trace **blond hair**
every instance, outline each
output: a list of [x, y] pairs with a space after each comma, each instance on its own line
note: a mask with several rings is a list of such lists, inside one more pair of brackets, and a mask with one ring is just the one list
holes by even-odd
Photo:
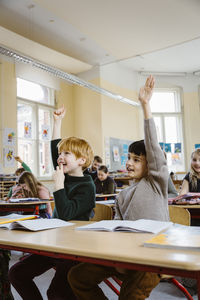
[[94, 155], [91, 147], [87, 141], [86, 140], [74, 137], [68, 137], [70, 138], [65, 138], [60, 141], [57, 146], [58, 148], [58, 152], [66, 151], [67, 152], [68, 151], [74, 154], [77, 160], [79, 158], [83, 158], [86, 160], [84, 165], [82, 167], [83, 170], [90, 166], [93, 160]]
[[[191, 165], [191, 170], [189, 174], [189, 179], [191, 183], [192, 189], [194, 191], [198, 190], [197, 189], [197, 179], [199, 179], [200, 178], [200, 174], [197, 173], [192, 167]], [[196, 150], [192, 152], [191, 156], [191, 160], [195, 154], [199, 155], [200, 157], [200, 148], [197, 148]]]

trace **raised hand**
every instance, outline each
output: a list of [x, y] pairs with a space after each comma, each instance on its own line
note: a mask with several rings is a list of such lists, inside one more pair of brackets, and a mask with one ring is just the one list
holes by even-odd
[[153, 91], [154, 86], [155, 84], [155, 80], [153, 76], [151, 74], [147, 79], [145, 84], [144, 87], [140, 88], [139, 95], [139, 97], [138, 97], [141, 104], [142, 105], [148, 104], [151, 98]]
[[55, 111], [54, 110], [53, 116], [55, 121], [60, 120], [62, 120], [64, 118], [66, 111], [65, 107], [64, 106], [63, 104], [60, 108]]
[[14, 159], [20, 163], [22, 163], [23, 162], [21, 158], [18, 156], [14, 156]]

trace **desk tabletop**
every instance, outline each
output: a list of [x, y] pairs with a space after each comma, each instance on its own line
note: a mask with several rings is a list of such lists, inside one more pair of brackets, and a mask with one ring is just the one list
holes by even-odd
[[177, 207], [180, 207], [186, 209], [200, 209], [200, 204], [190, 204], [184, 205], [180, 204], [182, 205], [174, 204], [176, 205], [173, 204], [169, 206]]
[[112, 193], [114, 194], [96, 194], [96, 198], [103, 198], [114, 197], [119, 194], [115, 193]]
[[74, 230], [74, 227], [87, 224], [90, 222], [72, 222], [76, 224], [72, 226], [36, 232], [32, 232], [16, 230], [8, 230], [0, 229], [0, 246], [6, 245], [12, 247], [13, 246], [29, 250], [31, 249], [44, 251], [61, 254], [76, 255], [83, 257], [87, 257], [112, 261], [127, 263], [143, 264], [143, 265], [191, 271], [200, 271], [200, 256], [198, 251], [147, 248], [143, 246], [144, 242], [152, 237], [154, 234], [138, 233], [108, 232], [82, 231]]
[[37, 205], [44, 204], [54, 201], [52, 200], [45, 200], [35, 201], [19, 202], [12, 202], [1, 200], [0, 203], [0, 207], [3, 206], [20, 206], [24, 205], [22, 206], [26, 205], [24, 206]]

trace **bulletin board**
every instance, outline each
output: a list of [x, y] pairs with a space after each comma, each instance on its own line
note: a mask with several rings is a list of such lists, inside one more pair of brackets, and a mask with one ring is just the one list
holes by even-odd
[[111, 171], [124, 170], [125, 170], [125, 167], [128, 155], [128, 149], [129, 145], [134, 141], [126, 140], [124, 140], [110, 137], [109, 141], [110, 159], [110, 164], [109, 168]]

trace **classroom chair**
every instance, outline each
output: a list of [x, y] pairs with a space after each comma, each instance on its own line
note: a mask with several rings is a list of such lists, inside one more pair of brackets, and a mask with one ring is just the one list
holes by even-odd
[[100, 204], [96, 203], [96, 207], [94, 209], [94, 217], [90, 220], [93, 221], [110, 220], [112, 220], [113, 216], [113, 211], [111, 206], [103, 204]]
[[50, 203], [52, 209], [52, 213], [55, 207], [55, 203], [56, 202], [52, 201]]
[[190, 226], [191, 220], [191, 216], [189, 211], [188, 210], [181, 207], [178, 207], [169, 205], [169, 211], [170, 221], [171, 221], [178, 224]]
[[[189, 211], [186, 209], [179, 207], [169, 206], [169, 212], [170, 220], [174, 223], [178, 223], [178, 224], [190, 226], [191, 217]], [[171, 276], [165, 275], [161, 275], [162, 279], [166, 280], [171, 283], [175, 285], [178, 289], [182, 291], [182, 292], [188, 300], [193, 300], [193, 298], [188, 291], [178, 280]], [[113, 276], [112, 279], [114, 282], [118, 284], [118, 288], [109, 280], [111, 279], [105, 279], [104, 282], [107, 286], [111, 288], [113, 292], [117, 294], [119, 297], [121, 284], [122, 283], [119, 279]]]

